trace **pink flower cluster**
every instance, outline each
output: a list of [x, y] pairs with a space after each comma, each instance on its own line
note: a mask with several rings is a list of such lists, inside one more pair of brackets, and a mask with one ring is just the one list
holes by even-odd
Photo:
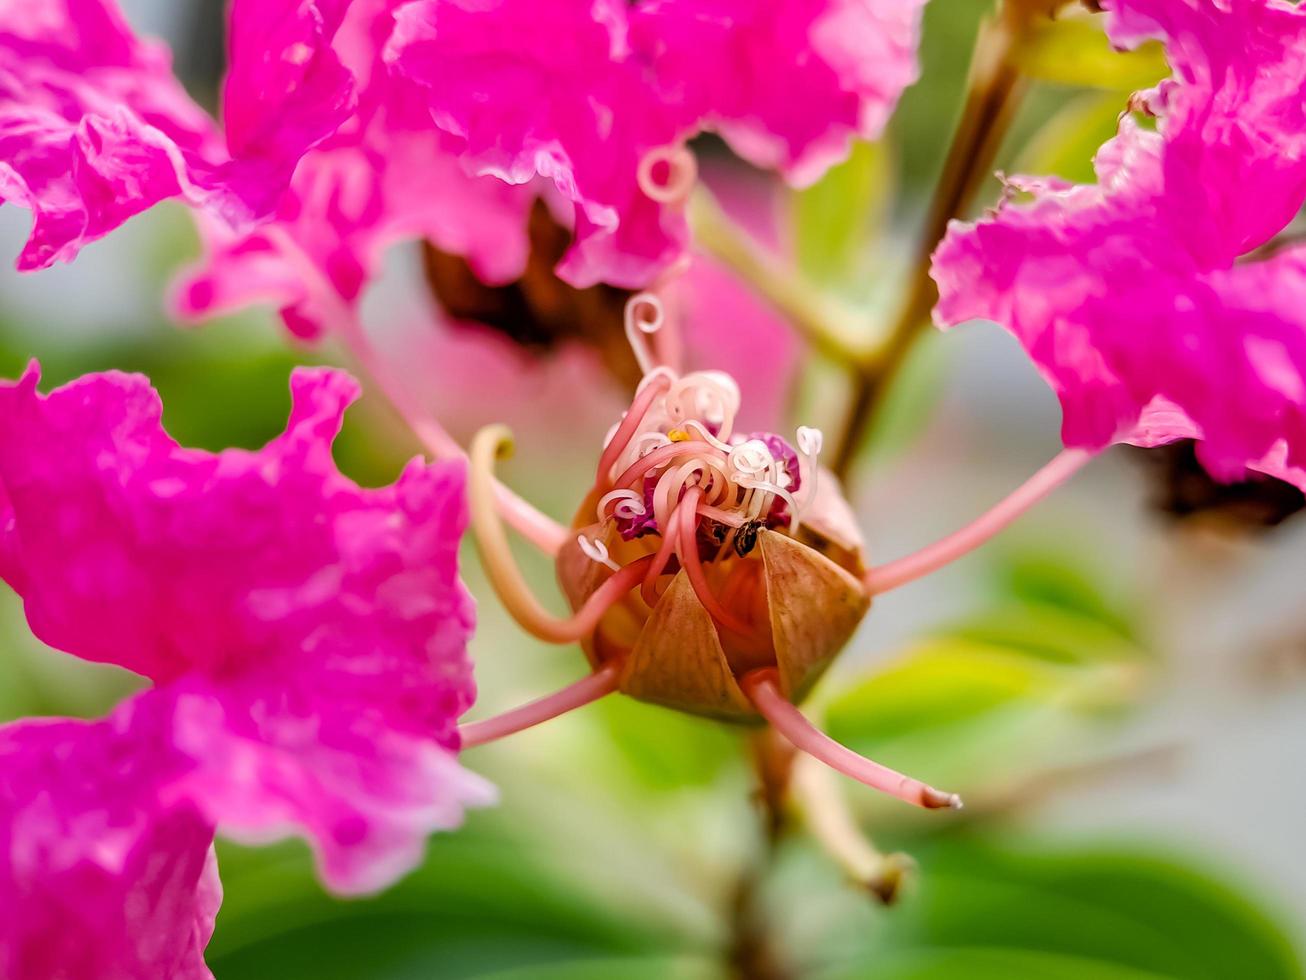
[[0, 973], [9, 978], [208, 976], [201, 957], [221, 897], [210, 848], [215, 830], [256, 841], [299, 832], [312, 844], [325, 882], [341, 892], [369, 891], [384, 886], [419, 861], [428, 832], [460, 823], [463, 807], [491, 802], [491, 788], [458, 766], [456, 720], [474, 700], [466, 644], [474, 622], [472, 602], [457, 577], [457, 546], [465, 524], [462, 463], [412, 464], [390, 488], [362, 490], [337, 471], [330, 448], [357, 386], [340, 371], [300, 369], [292, 379], [293, 408], [285, 433], [261, 450], [212, 453], [180, 448], [162, 429], [160, 400], [142, 377], [112, 373], [89, 376], [42, 397], [35, 367], [16, 383], [0, 385], [0, 574], [22, 598], [34, 634], [52, 646], [89, 661], [116, 664], [148, 678], [152, 685], [97, 722], [35, 719], [0, 727], [0, 904]]
[[466, 257], [486, 282], [507, 282], [521, 273], [526, 255], [525, 216], [534, 197], [544, 195], [577, 236], [559, 271], [573, 283], [642, 287], [684, 253], [687, 234], [681, 208], [646, 196], [637, 179], [644, 156], [714, 127], [747, 159], [810, 182], [843, 155], [852, 135], [876, 136], [901, 92], [914, 78], [920, 0], [717, 0], [708, 4], [664, 0], [537, 3], [452, 0], [243, 0], [232, 7], [223, 133], [181, 92], [161, 47], [135, 39], [109, 0], [6, 0], [0, 7], [0, 47], [16, 67], [0, 76], [0, 130], [10, 164], [0, 164], [0, 198], [31, 207], [38, 221], [20, 264], [31, 269], [64, 258], [161, 199], [180, 195], [200, 209], [209, 255], [177, 292], [179, 312], [196, 317], [257, 301], [277, 302], [291, 331], [312, 337], [358, 299], [386, 244], [419, 237]]
[[3, 0], [0, 13], [0, 201], [16, 202], [34, 212], [33, 231], [18, 263], [25, 270], [72, 259], [78, 250], [163, 199], [179, 196], [238, 225], [271, 213], [301, 156], [348, 118], [353, 100], [349, 75], [327, 43], [345, 3], [302, 0], [235, 0], [230, 50], [232, 66], [226, 83], [225, 142], [210, 118], [190, 100], [171, 72], [169, 52], [163, 46], [136, 38], [114, 4], [101, 0]]
[[934, 274], [942, 296], [934, 316], [943, 327], [976, 317], [997, 320], [1018, 337], [1062, 401], [1066, 444], [1097, 449], [1114, 441], [1150, 445], [1181, 438], [1199, 438], [1201, 459], [1216, 476], [1235, 480], [1252, 468], [1306, 487], [1306, 246], [1276, 239], [1306, 202], [1306, 10], [1280, 0], [1106, 0], [1108, 32], [1117, 45], [1130, 46], [1150, 37], [1164, 40], [1174, 76], [1135, 98], [1134, 107], [1158, 119], [1155, 132], [1125, 115], [1118, 135], [1096, 154], [1097, 185], [1078, 186], [1054, 179], [1020, 177], [1009, 180], [1009, 198], [990, 216], [972, 225], [955, 224], [935, 255]]
[[547, 179], [574, 212], [576, 243], [558, 271], [578, 286], [603, 281], [630, 288], [644, 285], [682, 253], [688, 236], [682, 212], [645, 194], [636, 178], [645, 154], [680, 143], [706, 128], [718, 131], [740, 155], [761, 167], [776, 168], [798, 184], [810, 182], [845, 155], [852, 135], [877, 136], [902, 90], [916, 78], [914, 54], [922, 0], [645, 0], [575, 0], [550, 5], [523, 0], [419, 0], [401, 7], [386, 56], [400, 75], [421, 83], [437, 125], [460, 140], [462, 157], [479, 173], [493, 174], [512, 184]]

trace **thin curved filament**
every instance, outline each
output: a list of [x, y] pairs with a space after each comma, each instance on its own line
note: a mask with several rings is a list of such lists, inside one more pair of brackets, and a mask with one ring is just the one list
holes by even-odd
[[511, 436], [505, 426], [496, 425], [483, 428], [472, 440], [469, 497], [473, 533], [492, 586], [505, 607], [523, 629], [540, 639], [555, 643], [575, 642], [592, 633], [605, 613], [641, 583], [653, 561], [653, 556], [645, 556], [623, 567], [605, 581], [573, 616], [565, 618], [556, 617], [541, 605], [529, 588], [512, 555], [493, 497], [494, 463], [499, 454], [511, 444]]

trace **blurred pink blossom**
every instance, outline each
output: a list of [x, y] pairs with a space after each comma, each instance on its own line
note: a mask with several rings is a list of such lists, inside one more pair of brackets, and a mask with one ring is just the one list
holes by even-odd
[[[489, 283], [509, 282], [521, 273], [527, 255], [526, 216], [534, 195], [530, 190], [466, 174], [450, 146], [457, 141], [435, 127], [416, 84], [390, 75], [380, 56], [400, 0], [359, 0], [349, 5], [333, 47], [355, 82], [358, 98], [356, 110], [332, 136], [304, 158], [269, 224], [244, 234], [234, 233], [224, 223], [201, 219], [207, 255], [184, 279], [175, 297], [179, 313], [189, 318], [211, 315], [258, 302], [275, 302], [290, 330], [311, 339], [339, 318], [340, 304], [353, 308], [376, 271], [385, 247], [402, 240], [425, 238], [444, 250], [465, 256], [478, 276]], [[237, 7], [231, 13], [233, 37], [248, 29]]]
[[544, 178], [575, 206], [576, 242], [558, 271], [575, 286], [602, 281], [633, 289], [646, 285], [684, 253], [688, 232], [680, 208], [651, 198], [642, 188], [638, 172], [650, 153], [679, 144], [706, 128], [718, 131], [746, 160], [780, 170], [794, 183], [809, 183], [845, 154], [851, 136], [877, 136], [903, 89], [913, 81], [921, 0], [716, 0], [706, 3], [683, 0], [571, 0], [556, 5], [524, 0], [418, 0], [400, 8], [387, 55], [399, 72], [424, 84], [435, 124], [463, 141], [462, 157], [479, 173], [493, 174], [514, 185]]
[[942, 295], [934, 317], [942, 327], [977, 317], [995, 320], [1015, 333], [1063, 402], [1065, 443], [1094, 449], [1118, 441], [1150, 445], [1181, 438], [1199, 438], [1202, 462], [1220, 479], [1237, 479], [1251, 468], [1306, 486], [1306, 248], [1285, 243], [1255, 254], [1294, 218], [1306, 197], [1306, 11], [1278, 0], [1239, 0], [1224, 6], [1197, 0], [1108, 0], [1108, 29], [1115, 43], [1128, 46], [1150, 37], [1162, 38], [1175, 75], [1133, 102], [1159, 118], [1156, 131], [1145, 130], [1128, 115], [1096, 156], [1097, 185], [1075, 186], [1058, 180], [1021, 177], [1008, 181], [1010, 197], [992, 214], [971, 225], [955, 223], [935, 254], [933, 273]]
[[0, 199], [32, 210], [33, 230], [17, 264], [26, 271], [73, 258], [80, 248], [162, 200], [178, 195], [234, 224], [261, 217], [273, 210], [301, 155], [341, 124], [352, 103], [352, 80], [328, 44], [344, 6], [341, 0], [236, 0], [225, 105], [226, 144], [212, 119], [191, 101], [171, 72], [169, 53], [162, 44], [137, 38], [111, 0], [0, 0]]
[[[21, 596], [31, 628], [40, 639], [79, 658], [124, 666], [154, 682], [100, 722], [26, 721], [0, 729], [0, 826], [6, 858], [0, 869], [0, 900], [9, 911], [0, 927], [0, 957], [15, 965], [5, 976], [206, 975], [199, 959], [216, 907], [216, 880], [204, 867], [214, 828], [256, 841], [300, 832], [313, 847], [324, 881], [339, 892], [371, 891], [388, 884], [419, 861], [428, 832], [460, 824], [463, 807], [491, 802], [491, 788], [458, 766], [456, 721], [475, 697], [466, 644], [474, 624], [473, 604], [457, 576], [457, 546], [465, 524], [462, 463], [411, 464], [389, 488], [362, 490], [337, 471], [330, 450], [357, 385], [343, 372], [301, 368], [292, 379], [292, 410], [286, 432], [257, 452], [229, 450], [216, 454], [181, 448], [162, 430], [159, 398], [140, 376], [110, 373], [85, 377], [45, 397], [36, 393], [37, 371], [0, 389], [0, 573]], [[86, 956], [108, 957], [87, 973], [73, 969]], [[82, 933], [93, 951], [68, 938]]]

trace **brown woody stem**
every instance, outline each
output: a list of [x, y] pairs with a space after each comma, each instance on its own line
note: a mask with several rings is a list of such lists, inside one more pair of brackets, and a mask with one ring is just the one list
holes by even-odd
[[931, 255], [946, 232], [949, 221], [960, 216], [988, 174], [1023, 92], [1023, 80], [1011, 57], [1022, 30], [1016, 14], [1007, 8], [981, 25], [975, 47], [963, 110], [934, 193], [908, 276], [907, 289], [901, 309], [882, 345], [861, 366], [836, 449], [831, 458], [831, 468], [839, 478], [845, 479], [887, 390], [920, 335], [928, 325], [930, 311], [937, 299], [937, 291], [930, 274]]

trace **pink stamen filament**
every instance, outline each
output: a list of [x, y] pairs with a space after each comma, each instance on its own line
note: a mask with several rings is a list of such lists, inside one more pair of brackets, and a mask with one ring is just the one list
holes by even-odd
[[1092, 458], [1093, 454], [1085, 450], [1069, 449], [1062, 451], [1014, 492], [970, 524], [935, 543], [905, 557], [871, 569], [864, 576], [864, 585], [871, 595], [884, 593], [925, 576], [964, 556], [993, 537], [1070, 477]]
[[[315, 297], [330, 308], [332, 325], [360, 369], [390, 403], [397, 414], [433, 457], [443, 459], [465, 459], [467, 455], [453, 438], [426, 412], [412, 400], [405, 388], [378, 356], [353, 306], [344, 300], [295, 239], [283, 229], [268, 224], [261, 229], [280, 249], [283, 255], [312, 291]], [[566, 529], [497, 481], [494, 487], [494, 497], [506, 521], [540, 550], [551, 556], [556, 555], [568, 537]]]
[[548, 721], [598, 700], [616, 691], [619, 685], [621, 665], [618, 660], [603, 665], [594, 673], [554, 693], [493, 717], [461, 726], [459, 730], [463, 748], [470, 748], [508, 736]]
[[657, 601], [656, 585], [658, 578], [662, 575], [677, 547], [680, 522], [689, 516], [690, 512], [683, 501], [670, 516], [666, 527], [662, 529], [663, 539], [658, 551], [654, 556], [641, 588], [641, 596], [651, 608]]
[[[679, 558], [694, 591], [700, 602], [708, 612], [722, 627], [742, 636], [750, 636], [753, 632], [752, 628], [727, 611], [717, 600], [709, 585], [699, 556], [696, 535], [697, 522], [693, 519], [684, 519], [679, 526]], [[690, 508], [690, 513], [696, 514], [702, 490], [692, 486], [687, 492], [684, 501]]]
[[596, 476], [596, 484], [605, 490], [610, 488], [609, 481], [611, 471], [637, 431], [645, 416], [657, 398], [664, 394], [671, 382], [663, 375], [657, 375], [645, 384], [636, 395], [629, 410], [601, 455]]
[[720, 461], [724, 459], [724, 455], [701, 443], [687, 441], [659, 447], [635, 462], [619, 475], [614, 482], [615, 486], [642, 492], [642, 478], [653, 469], [678, 461], [685, 462], [696, 459]]
[[740, 686], [764, 718], [795, 747], [839, 772], [866, 785], [917, 806], [929, 809], [945, 808], [960, 809], [962, 804], [958, 795], [945, 793], [864, 757], [842, 745], [814, 727], [779, 691], [777, 670], [768, 667], [752, 671], [740, 678]]
[[666, 310], [656, 293], [645, 291], [632, 296], [626, 303], [624, 311], [624, 323], [627, 340], [642, 375], [648, 376], [659, 367], [659, 358], [650, 345], [650, 338], [660, 333], [666, 319]]

